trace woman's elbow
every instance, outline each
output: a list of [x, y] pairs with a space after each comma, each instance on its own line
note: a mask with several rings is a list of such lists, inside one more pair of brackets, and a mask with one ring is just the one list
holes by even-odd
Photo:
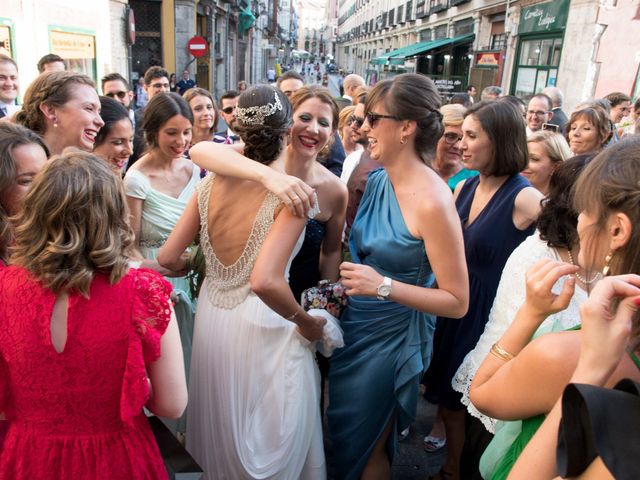
[[175, 392], [170, 398], [162, 399], [155, 399], [153, 405], [149, 406], [151, 411], [155, 414], [159, 416], [171, 419], [176, 419], [182, 416], [186, 408], [188, 400], [188, 395], [185, 387], [184, 392]]
[[268, 295], [275, 290], [277, 282], [274, 281], [272, 276], [268, 275], [264, 275], [259, 273], [254, 272], [250, 278], [250, 285], [252, 292], [261, 298]]

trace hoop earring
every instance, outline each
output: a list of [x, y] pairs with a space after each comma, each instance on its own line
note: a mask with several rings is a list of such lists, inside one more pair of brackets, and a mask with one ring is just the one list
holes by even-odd
[[613, 254], [612, 250], [605, 258], [605, 265], [602, 271], [602, 272], [603, 277], [607, 277], [610, 272], [610, 265], [612, 260]]

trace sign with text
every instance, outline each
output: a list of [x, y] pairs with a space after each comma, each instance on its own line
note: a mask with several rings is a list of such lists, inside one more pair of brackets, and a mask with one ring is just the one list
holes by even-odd
[[570, 0], [554, 0], [550, 2], [533, 5], [522, 9], [520, 15], [520, 20], [518, 34], [559, 31], [564, 29], [566, 24], [568, 15]]
[[75, 33], [55, 31], [51, 31], [50, 34], [52, 52], [65, 59], [95, 59], [95, 37], [90, 35]]

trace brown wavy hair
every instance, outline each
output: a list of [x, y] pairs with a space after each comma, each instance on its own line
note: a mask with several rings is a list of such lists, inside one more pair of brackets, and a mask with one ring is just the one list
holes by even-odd
[[108, 274], [111, 284], [115, 284], [126, 274], [133, 251], [134, 236], [127, 220], [129, 215], [122, 181], [115, 175], [110, 166], [96, 155], [68, 148], [63, 154], [53, 157], [36, 177], [29, 192], [25, 198], [22, 210], [15, 218], [17, 226], [14, 233], [15, 244], [11, 249], [11, 262], [27, 269], [46, 287], [56, 293], [73, 290], [87, 297], [93, 277], [97, 273]]
[[15, 121], [20, 124], [41, 135], [45, 134], [47, 126], [45, 117], [40, 108], [41, 105], [48, 105], [59, 107], [68, 102], [71, 98], [72, 89], [74, 85], [87, 85], [94, 89], [96, 88], [95, 83], [86, 75], [68, 71], [63, 71], [59, 72], [51, 72], [43, 73], [36, 78], [29, 86], [25, 94], [22, 108], [15, 116]]

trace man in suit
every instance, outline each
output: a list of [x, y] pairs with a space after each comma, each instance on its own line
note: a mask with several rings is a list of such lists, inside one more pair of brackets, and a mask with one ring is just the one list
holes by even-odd
[[227, 130], [216, 133], [213, 141], [217, 143], [232, 144], [240, 142], [240, 137], [236, 134], [234, 130], [236, 123], [236, 109], [240, 93], [234, 90], [230, 90], [225, 92], [224, 92], [220, 99], [220, 113], [224, 120], [227, 126]]
[[15, 103], [19, 92], [19, 82], [17, 65], [13, 59], [0, 53], [0, 118], [10, 117], [21, 108]]
[[568, 118], [566, 114], [562, 109], [564, 97], [560, 89], [556, 87], [546, 87], [542, 92], [550, 98], [552, 102], [552, 112], [553, 114], [551, 119], [548, 123], [559, 126], [559, 133], [564, 133], [566, 124], [568, 122]]

